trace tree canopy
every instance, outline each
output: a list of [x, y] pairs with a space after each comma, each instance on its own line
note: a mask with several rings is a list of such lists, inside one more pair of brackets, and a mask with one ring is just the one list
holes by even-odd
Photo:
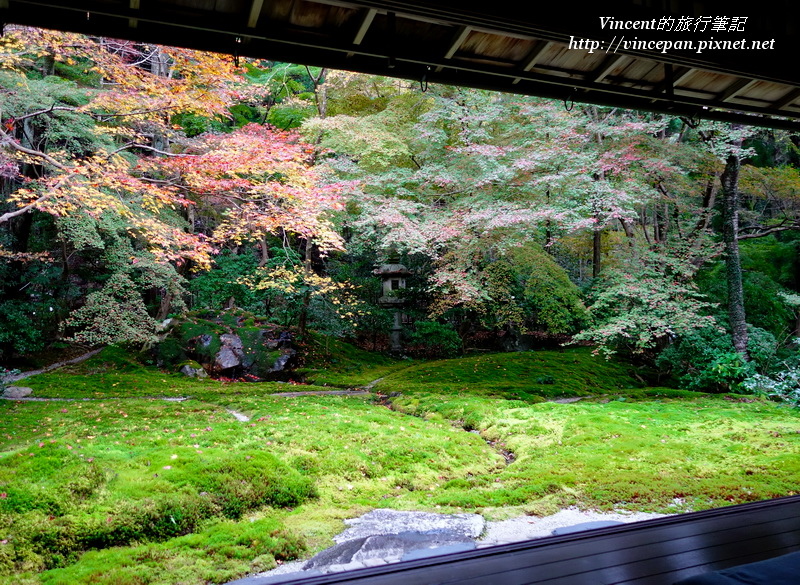
[[773, 340], [772, 365], [755, 361], [762, 372], [798, 353], [792, 341], [798, 333], [798, 137], [786, 133], [578, 104], [445, 86], [419, 87], [402, 81], [267, 61], [247, 60], [183, 49], [9, 26], [0, 43], [0, 182], [1, 308], [6, 316], [0, 335], [4, 362], [64, 338], [84, 343], [153, 343], [161, 320], [191, 309], [244, 308], [278, 321], [373, 343], [387, 338], [392, 310], [382, 305], [374, 266], [392, 259], [411, 270], [403, 311], [415, 344], [437, 336], [414, 334], [415, 322], [425, 331], [441, 331], [450, 349], [476, 347], [501, 348], [508, 339], [536, 338], [538, 343], [590, 343], [606, 353], [621, 352], [684, 375], [689, 347], [700, 339], [731, 337], [733, 346], [718, 343], [708, 360], [751, 360], [750, 339]]

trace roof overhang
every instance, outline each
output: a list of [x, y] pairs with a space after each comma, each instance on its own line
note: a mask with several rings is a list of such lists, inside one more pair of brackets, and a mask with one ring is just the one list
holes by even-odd
[[[4, 22], [79, 32], [95, 35], [194, 48], [245, 56], [405, 78], [424, 84], [436, 82], [606, 105], [795, 130], [800, 130], [800, 69], [796, 65], [798, 4], [785, 0], [758, 7], [758, 14], [748, 14], [731, 2], [620, 0], [598, 3], [566, 2], [561, 12], [543, 11], [531, 0], [517, 2], [499, 1], [478, 7], [452, 0], [402, 2], [357, 0], [0, 0], [0, 17]], [[623, 23], [657, 23], [662, 18], [673, 18], [672, 30], [601, 27], [601, 16]], [[682, 17], [691, 17], [698, 30], [677, 31], [674, 24]], [[642, 6], [667, 4], [672, 11]], [[727, 19], [724, 31], [720, 19]]]

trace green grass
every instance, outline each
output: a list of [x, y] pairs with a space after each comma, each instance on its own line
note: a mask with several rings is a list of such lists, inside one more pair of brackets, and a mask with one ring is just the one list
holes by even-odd
[[[54, 569], [41, 575], [41, 583], [48, 585], [71, 585], [75, 583], [91, 583], [95, 585], [172, 585], [183, 582], [220, 583], [235, 579], [248, 571], [266, 570], [275, 566], [276, 561], [292, 560], [305, 549], [303, 543], [287, 531], [280, 522], [272, 518], [254, 518], [247, 522], [221, 521], [199, 532], [160, 543], [151, 543], [86, 552], [77, 565], [64, 569]], [[34, 576], [25, 580], [30, 583], [40, 583]]]
[[309, 383], [298, 386], [277, 382], [248, 383], [219, 381], [209, 379], [199, 380], [174, 372], [163, 371], [143, 365], [138, 357], [118, 347], [107, 347], [99, 354], [83, 362], [25, 379], [18, 383], [34, 388], [36, 397], [82, 399], [146, 397], [176, 398], [180, 397], [213, 398], [223, 395], [269, 394], [301, 390], [328, 390], [332, 387], [351, 388], [364, 386], [377, 379], [415, 364], [412, 360], [397, 360], [378, 354], [369, 353], [334, 338], [313, 339], [307, 365], [297, 372], [307, 378]]
[[447, 394], [477, 394], [502, 398], [513, 398], [530, 399], [534, 397], [583, 396], [599, 393], [617, 393], [641, 388], [644, 384], [633, 375], [633, 368], [629, 365], [607, 360], [601, 357], [592, 355], [587, 347], [562, 351], [536, 351], [506, 354], [490, 354], [450, 360], [440, 360], [416, 364], [388, 376], [376, 386], [376, 390], [387, 393], [397, 390], [404, 393], [431, 390]]
[[551, 513], [567, 505], [603, 509], [626, 509], [664, 512], [694, 510], [777, 497], [797, 493], [800, 477], [800, 418], [798, 411], [768, 403], [741, 403], [718, 396], [660, 400], [524, 404], [517, 401], [501, 401], [479, 397], [453, 397], [432, 393], [394, 399], [396, 408], [420, 417], [457, 421], [466, 428], [480, 430], [481, 436], [516, 454], [516, 461], [492, 478], [473, 477], [434, 497], [439, 505], [474, 507], [518, 505], [530, 513]]
[[[343, 528], [342, 519], [379, 506], [410, 508], [426, 507], [437, 485], [458, 475], [494, 473], [503, 460], [477, 436], [460, 432], [446, 424], [432, 424], [390, 410], [361, 397], [320, 396], [284, 399], [263, 393], [263, 384], [240, 384], [235, 392], [214, 382], [194, 383], [199, 393], [216, 401], [196, 398], [179, 403], [120, 396], [77, 402], [0, 402], [0, 540], [0, 571], [6, 574], [1, 583], [103, 583], [119, 574], [123, 583], [218, 582], [274, 566], [274, 560], [331, 545], [330, 536]], [[222, 524], [236, 558], [231, 561], [222, 553], [200, 558], [188, 543], [190, 534], [204, 534]], [[252, 547], [236, 545], [248, 532], [253, 515], [272, 526], [270, 543]], [[139, 391], [157, 389], [162, 373], [153, 370], [137, 371]], [[61, 375], [42, 376], [42, 384], [52, 394]], [[225, 408], [233, 408], [251, 417], [251, 422], [238, 422]], [[103, 373], [121, 381], [126, 371]], [[84, 387], [79, 393], [107, 394]], [[159, 579], [154, 568], [162, 560]]]
[[310, 382], [317, 385], [340, 387], [361, 387], [392, 373], [406, 368], [415, 363], [412, 359], [394, 359], [384, 355], [365, 351], [345, 342], [332, 337], [322, 336], [312, 336], [309, 344], [310, 354], [308, 362], [302, 371]]
[[99, 354], [83, 362], [24, 379], [19, 384], [31, 387], [36, 397], [50, 398], [91, 399], [132, 398], [182, 398], [189, 397], [215, 400], [218, 396], [255, 395], [279, 393], [298, 390], [326, 390], [306, 385], [296, 387], [291, 384], [276, 382], [249, 383], [245, 382], [225, 382], [209, 379], [200, 380], [187, 377], [179, 373], [167, 372], [143, 365], [135, 356], [120, 348], [111, 346], [106, 348]]
[[[800, 412], [768, 402], [642, 386], [628, 366], [593, 357], [586, 350], [490, 355], [426, 363], [400, 362], [367, 355], [360, 366], [357, 351], [336, 347], [328, 371], [317, 361], [316, 379], [353, 387], [384, 376], [377, 388], [381, 393], [400, 392], [389, 409], [375, 397], [339, 396], [278, 397], [275, 392], [323, 388], [272, 383], [254, 384], [191, 380], [142, 366], [121, 350], [110, 348], [87, 362], [26, 380], [36, 396], [69, 397], [73, 402], [0, 402], [0, 585], [100, 584], [149, 585], [220, 583], [274, 566], [277, 561], [308, 555], [332, 544], [331, 536], [344, 529], [343, 520], [377, 507], [454, 512], [481, 512], [490, 517], [552, 513], [565, 506], [669, 512], [701, 509], [797, 493], [800, 482]], [[581, 401], [565, 404], [542, 401], [551, 396], [583, 396]], [[158, 397], [191, 396], [181, 403], [150, 399]], [[250, 421], [238, 422], [227, 409], [249, 415]], [[508, 466], [501, 452], [513, 452], [517, 459]]]

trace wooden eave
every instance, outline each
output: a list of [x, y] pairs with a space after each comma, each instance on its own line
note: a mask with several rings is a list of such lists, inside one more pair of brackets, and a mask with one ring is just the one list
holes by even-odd
[[[591, 53], [570, 47], [570, 37], [600, 40], [609, 45], [616, 31], [600, 30], [599, 15], [615, 14], [620, 19], [645, 19], [671, 15], [668, 11], [640, 6], [659, 2], [624, 0], [590, 4], [590, 9], [581, 11], [581, 3], [569, 3], [560, 16], [544, 16], [534, 3], [497, 1], [476, 9], [457, 1], [417, 2], [307, 0], [0, 0], [0, 16], [3, 22], [193, 48], [265, 59], [320, 66], [412, 79], [421, 83], [436, 82], [613, 106], [791, 129], [800, 129], [800, 75], [794, 63], [794, 16], [798, 9], [788, 0], [772, 3], [749, 17], [743, 33], [717, 34], [717, 39], [777, 39], [772, 51], [670, 51], [598, 50]], [[741, 13], [729, 3], [675, 1], [667, 2], [675, 15], [703, 13], [733, 16]], [[695, 34], [681, 37], [664, 32], [640, 35], [648, 39], [705, 39], [710, 35]]]

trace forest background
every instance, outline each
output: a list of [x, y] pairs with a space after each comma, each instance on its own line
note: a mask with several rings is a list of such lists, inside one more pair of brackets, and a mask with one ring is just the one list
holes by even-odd
[[749, 389], [798, 398], [800, 307], [798, 136], [783, 132], [461, 88], [431, 85], [266, 61], [253, 61], [180, 49], [9, 26], [0, 44], [0, 256], [0, 314], [0, 365], [25, 367], [25, 356], [74, 344], [154, 346], [163, 320], [191, 311], [245, 310], [304, 336], [308, 330], [350, 339], [367, 349], [386, 350], [394, 311], [377, 302], [383, 291], [374, 269], [383, 262], [400, 262], [411, 270], [407, 289], [394, 292], [404, 300], [407, 353], [422, 357], [452, 357], [470, 350], [523, 349], [581, 343], [634, 360], [658, 379], [668, 377], [686, 388], [721, 391]]

